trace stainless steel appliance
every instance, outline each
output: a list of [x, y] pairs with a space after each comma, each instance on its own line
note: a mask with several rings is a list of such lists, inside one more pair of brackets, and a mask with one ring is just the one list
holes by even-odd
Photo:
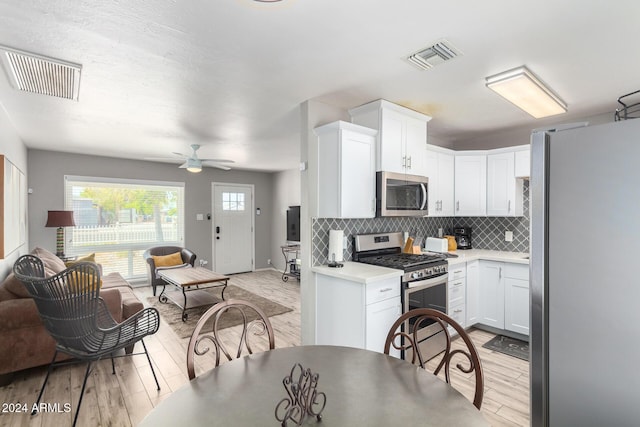
[[376, 216], [427, 216], [428, 194], [428, 177], [389, 172], [377, 172], [376, 177]]
[[531, 235], [530, 271], [531, 275], [531, 426], [637, 426], [640, 415], [638, 402], [640, 341], [638, 337], [640, 289], [636, 267], [638, 260], [636, 248], [640, 237], [640, 200], [638, 196], [640, 145], [640, 119], [565, 130], [533, 133], [530, 187]]
[[[403, 239], [402, 233], [396, 232], [360, 235], [355, 236], [354, 249], [354, 260], [360, 262], [391, 268], [403, 270], [404, 274], [401, 279], [402, 290], [401, 297], [403, 312], [418, 308], [432, 308], [447, 313], [447, 290], [448, 264], [444, 255], [431, 253], [422, 255], [402, 253]], [[431, 358], [445, 350], [446, 346], [445, 334], [440, 325], [434, 322], [424, 322], [418, 333], [422, 353], [426, 358]], [[403, 331], [413, 334], [413, 325], [408, 322], [403, 326]], [[411, 354], [402, 354], [403, 359], [411, 360]]]
[[453, 232], [457, 245], [457, 249], [461, 249], [464, 250], [468, 249], [472, 249], [472, 227], [454, 227]]

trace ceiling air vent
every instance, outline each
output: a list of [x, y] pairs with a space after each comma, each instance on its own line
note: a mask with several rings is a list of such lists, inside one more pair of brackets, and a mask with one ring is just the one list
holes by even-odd
[[2, 53], [2, 61], [7, 69], [7, 73], [16, 89], [34, 93], [78, 101], [81, 65], [17, 50], [0, 46]]
[[441, 40], [433, 45], [419, 51], [409, 56], [407, 60], [421, 69], [426, 70], [431, 68], [437, 65], [455, 58], [462, 53], [452, 46], [451, 43], [445, 40]]

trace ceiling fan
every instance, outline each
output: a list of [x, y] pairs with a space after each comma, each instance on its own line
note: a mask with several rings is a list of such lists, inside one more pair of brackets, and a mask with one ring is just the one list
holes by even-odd
[[[193, 173], [199, 173], [202, 169], [203, 163], [205, 163], [209, 166], [224, 170], [230, 170], [230, 168], [220, 163], [234, 163], [234, 161], [225, 159], [202, 159], [198, 157], [197, 152], [201, 145], [198, 144], [191, 144], [192, 151], [191, 156], [176, 152], [172, 152], [172, 154], [185, 161], [179, 168], [184, 168]], [[171, 158], [162, 158], [161, 160], [173, 159]], [[150, 157], [149, 160], [153, 160]]]

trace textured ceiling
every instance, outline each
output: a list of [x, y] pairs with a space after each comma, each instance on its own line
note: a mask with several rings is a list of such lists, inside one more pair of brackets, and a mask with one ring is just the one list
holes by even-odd
[[[0, 76], [0, 101], [27, 147], [129, 158], [160, 157], [175, 151], [187, 153], [192, 142], [201, 144], [200, 156], [233, 159], [237, 168], [272, 171], [295, 168], [299, 160], [299, 104], [310, 98], [347, 109], [381, 97], [431, 115], [428, 133], [443, 142], [465, 141], [507, 128], [537, 127], [615, 110], [617, 96], [639, 89], [640, 62], [630, 45], [640, 38], [640, 2], [628, 0], [613, 3], [578, 0], [549, 1], [471, 0], [433, 2], [421, 0], [388, 1], [290, 0], [270, 4], [245, 0], [135, 1], [105, 2], [66, 0], [36, 1], [0, 1], [0, 44], [83, 65], [79, 102], [15, 91], [5, 76]], [[549, 84], [570, 107], [566, 115], [536, 121], [484, 87], [484, 77], [524, 64]], [[406, 56], [444, 37], [463, 52], [463, 56], [424, 72], [404, 61]]]

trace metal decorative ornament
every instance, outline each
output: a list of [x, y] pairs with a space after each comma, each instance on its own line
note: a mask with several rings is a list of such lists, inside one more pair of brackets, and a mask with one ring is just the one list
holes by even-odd
[[282, 399], [277, 405], [275, 409], [275, 416], [277, 420], [281, 422], [281, 426], [293, 425], [300, 426], [308, 416], [316, 417], [317, 421], [321, 421], [321, 414], [325, 407], [326, 403], [326, 397], [325, 393], [316, 391], [319, 378], [319, 374], [312, 373], [310, 369], [304, 369], [301, 364], [297, 363], [292, 368], [290, 374], [283, 379], [283, 384], [288, 396]]

